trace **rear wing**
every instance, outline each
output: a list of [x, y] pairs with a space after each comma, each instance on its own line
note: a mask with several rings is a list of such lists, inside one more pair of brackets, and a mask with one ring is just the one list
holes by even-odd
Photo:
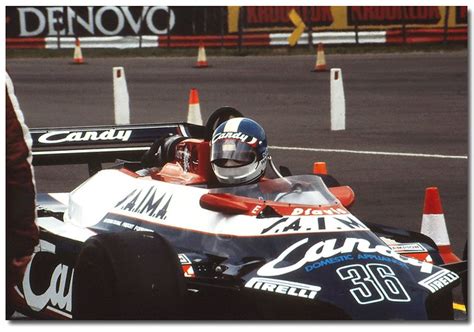
[[181, 135], [185, 137], [204, 138], [206, 132], [205, 127], [186, 123], [171, 123], [167, 124], [146, 124], [79, 127], [38, 128], [30, 129], [32, 140], [33, 165], [38, 166], [47, 165], [88, 164], [90, 174], [94, 173], [102, 168], [102, 163], [114, 162], [118, 159], [130, 161], [140, 161], [142, 156], [158, 138], [171, 135]]

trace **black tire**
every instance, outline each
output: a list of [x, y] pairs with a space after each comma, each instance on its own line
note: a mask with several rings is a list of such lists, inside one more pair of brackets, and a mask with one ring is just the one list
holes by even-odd
[[96, 235], [87, 240], [84, 245], [78, 258], [74, 274], [72, 301], [73, 319], [92, 320], [105, 319], [109, 320], [128, 319], [172, 319], [179, 309], [184, 291], [184, 278], [176, 252], [166, 240], [157, 234], [148, 232], [122, 232]]

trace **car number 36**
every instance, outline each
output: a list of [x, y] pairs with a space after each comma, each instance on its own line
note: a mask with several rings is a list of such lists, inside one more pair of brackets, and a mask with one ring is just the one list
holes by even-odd
[[386, 300], [394, 302], [407, 302], [412, 301], [403, 286], [398, 279], [391, 267], [383, 264], [368, 264], [366, 265], [354, 264], [352, 265], [344, 266], [337, 269], [337, 273], [342, 280], [351, 281], [356, 287], [350, 289], [350, 293], [359, 304], [365, 305]]

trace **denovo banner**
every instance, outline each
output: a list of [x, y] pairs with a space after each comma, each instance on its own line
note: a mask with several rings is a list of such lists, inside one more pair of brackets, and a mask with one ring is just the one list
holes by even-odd
[[[352, 31], [356, 29], [375, 30], [385, 30], [404, 26], [410, 28], [447, 28], [466, 27], [468, 12], [466, 6], [254, 6], [236, 7], [216, 6], [209, 7], [132, 6], [7, 6], [6, 11], [6, 38], [22, 38], [64, 36], [75, 36], [79, 37], [98, 36], [165, 35], [219, 35], [228, 34], [228, 22], [238, 22], [241, 32], [263, 32], [290, 31], [295, 29], [288, 16], [289, 12], [294, 9], [306, 25], [316, 31]], [[237, 29], [231, 29], [233, 33]]]

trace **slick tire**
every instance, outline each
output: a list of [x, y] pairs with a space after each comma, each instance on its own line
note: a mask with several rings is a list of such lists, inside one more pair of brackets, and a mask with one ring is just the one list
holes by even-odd
[[174, 315], [178, 312], [184, 291], [184, 278], [176, 252], [167, 241], [158, 234], [147, 232], [130, 232], [102, 234], [92, 237], [86, 241], [79, 255], [75, 269], [72, 296], [72, 307], [73, 319], [86, 320], [118, 320], [173, 319]]

